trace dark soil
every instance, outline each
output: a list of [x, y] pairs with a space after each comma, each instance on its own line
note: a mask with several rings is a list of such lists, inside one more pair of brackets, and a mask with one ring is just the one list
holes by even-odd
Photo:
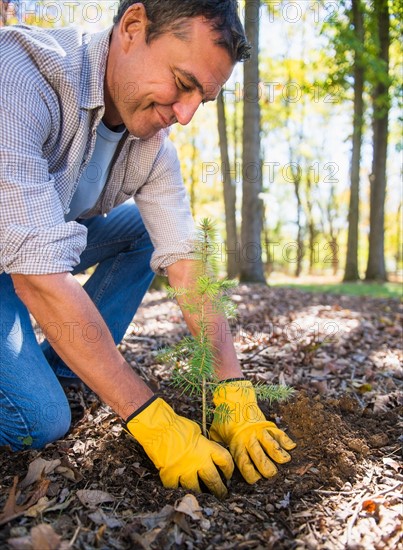
[[[238, 303], [240, 315], [233, 328], [238, 353], [246, 373], [252, 380], [293, 385], [297, 392], [290, 402], [271, 406], [261, 402], [262, 410], [297, 442], [290, 463], [280, 466], [278, 476], [249, 487], [237, 471], [230, 482], [228, 498], [221, 502], [209, 494], [195, 495], [200, 511], [183, 512], [179, 504], [187, 492], [181, 489], [168, 491], [162, 487], [157, 472], [139, 445], [123, 431], [117, 417], [90, 392], [72, 390], [68, 393], [76, 423], [65, 439], [47, 446], [44, 450], [13, 453], [6, 449], [0, 451], [1, 490], [0, 509], [4, 508], [15, 476], [21, 480], [26, 476], [29, 465], [39, 458], [60, 461], [57, 467], [21, 487], [16, 504], [22, 506], [30, 496], [35, 505], [0, 526], [0, 548], [57, 549], [170, 549], [290, 549], [395, 549], [403, 542], [401, 493], [402, 481], [401, 307], [397, 301], [307, 294], [295, 290], [273, 289], [250, 285], [238, 288], [234, 300]], [[120, 348], [133, 367], [155, 390], [160, 391], [179, 413], [198, 420], [199, 403], [180, 394], [169, 385], [169, 368], [155, 361], [156, 350], [179, 339], [187, 332], [177, 306], [166, 299], [163, 292], [150, 292]], [[81, 490], [96, 490], [106, 492], [109, 500], [96, 492], [94, 501], [85, 503], [78, 496]], [[39, 537], [35, 525], [50, 528]], [[39, 499], [32, 498], [45, 485]]]

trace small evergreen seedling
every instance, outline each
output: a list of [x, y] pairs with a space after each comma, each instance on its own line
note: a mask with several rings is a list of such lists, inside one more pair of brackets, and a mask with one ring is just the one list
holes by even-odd
[[[202, 432], [207, 438], [207, 416], [210, 411], [207, 406], [207, 398], [209, 393], [213, 392], [219, 383], [214, 371], [214, 361], [215, 351], [210, 336], [215, 333], [212, 317], [219, 313], [223, 315], [228, 319], [235, 317], [236, 313], [235, 306], [229, 296], [230, 290], [237, 286], [237, 282], [233, 280], [219, 280], [217, 276], [217, 269], [214, 225], [210, 219], [205, 218], [199, 223], [197, 239], [197, 261], [195, 261], [195, 284], [192, 289], [168, 287], [167, 291], [170, 298], [180, 298], [182, 306], [191, 314], [196, 316], [199, 330], [197, 337], [185, 337], [176, 345], [163, 351], [160, 355], [160, 360], [173, 365], [172, 383], [186, 394], [200, 396], [202, 401]], [[254, 387], [257, 397], [271, 402], [284, 400], [291, 396], [294, 390], [286, 386], [256, 384]], [[225, 422], [228, 412], [222, 410], [214, 412], [221, 422]]]

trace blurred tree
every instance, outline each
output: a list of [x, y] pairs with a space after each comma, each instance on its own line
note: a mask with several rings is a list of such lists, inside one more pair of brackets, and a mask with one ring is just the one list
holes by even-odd
[[366, 271], [365, 280], [387, 281], [384, 251], [384, 229], [385, 217], [384, 210], [386, 190], [386, 169], [389, 113], [391, 102], [389, 91], [391, 82], [389, 72], [390, 22], [388, 0], [374, 0], [372, 14], [374, 53], [378, 63], [374, 65], [375, 69], [372, 73], [372, 102], [373, 116], [372, 120], [373, 130], [373, 148], [372, 171], [369, 177], [370, 181], [370, 222], [368, 262]]
[[236, 202], [236, 187], [231, 175], [232, 171], [230, 165], [230, 161], [228, 149], [228, 142], [226, 116], [223, 94], [223, 89], [217, 99], [217, 111], [218, 129], [221, 160], [221, 169], [223, 184], [223, 190], [225, 214], [226, 241], [227, 259], [227, 276], [232, 279], [238, 275], [237, 248]]
[[330, 239], [326, 246], [331, 250], [331, 262], [333, 270], [333, 275], [337, 274], [339, 263], [339, 247], [338, 240], [340, 229], [337, 225], [337, 220], [339, 208], [339, 199], [336, 192], [336, 188], [334, 182], [332, 182], [330, 188], [330, 196], [327, 202], [327, 218], [329, 229], [329, 235]]
[[314, 265], [316, 261], [315, 255], [316, 241], [320, 231], [317, 226], [314, 215], [314, 206], [312, 189], [314, 184], [312, 172], [311, 170], [308, 170], [306, 177], [306, 191], [305, 195], [306, 205], [306, 215], [307, 221], [308, 239], [309, 261], [309, 266], [308, 270], [309, 274], [313, 274], [314, 270]]
[[261, 243], [263, 223], [263, 203], [260, 197], [262, 190], [262, 166], [260, 145], [261, 131], [259, 96], [260, 91], [259, 84], [259, 67], [258, 63], [259, 47], [260, 0], [245, 0], [245, 28], [246, 34], [252, 46], [251, 58], [244, 63], [243, 141], [242, 172], [242, 184], [243, 188], [242, 201], [241, 241], [240, 262], [240, 280], [244, 282], [254, 282], [265, 283]]
[[352, 145], [350, 167], [350, 188], [348, 218], [347, 248], [345, 263], [344, 281], [355, 281], [360, 278], [358, 266], [359, 232], [360, 186], [361, 155], [363, 136], [365, 104], [364, 99], [366, 52], [366, 46], [364, 12], [364, 6], [361, 0], [340, 0], [340, 10], [336, 10], [324, 26], [324, 32], [330, 40], [330, 44], [334, 51], [334, 62], [329, 68], [328, 81], [331, 87], [336, 84], [343, 93], [342, 100], [353, 101], [352, 132]]
[[348, 218], [348, 234], [346, 259], [344, 277], [344, 281], [354, 281], [359, 279], [358, 262], [358, 241], [360, 176], [361, 154], [363, 127], [364, 105], [364, 97], [363, 99], [365, 74], [364, 63], [364, 29], [363, 8], [361, 0], [352, 0], [351, 5], [350, 14], [351, 26], [344, 34], [351, 34], [350, 38], [353, 55], [353, 102], [354, 106], [353, 119], [352, 151], [350, 173], [350, 194]]
[[[364, 98], [366, 89], [370, 91], [372, 111], [373, 145], [372, 167], [370, 177], [370, 219], [368, 260], [365, 278], [369, 280], [386, 280], [385, 255], [384, 251], [385, 225], [386, 167], [388, 136], [388, 123], [391, 104], [389, 64], [389, 49], [391, 44], [389, 4], [387, 0], [372, 0], [364, 4], [361, 0], [341, 0], [341, 10], [331, 18], [327, 27], [335, 52], [335, 68], [329, 75], [332, 82], [339, 82], [346, 93], [346, 98], [353, 79], [353, 102], [354, 108], [353, 119], [350, 198], [347, 251], [344, 280], [349, 281], [359, 279], [358, 260], [358, 242], [360, 170], [361, 149], [364, 125], [365, 105]], [[390, 6], [398, 13], [397, 3], [390, 2]]]
[[397, 209], [393, 226], [395, 231], [394, 232], [393, 237], [395, 253], [394, 258], [395, 256], [395, 264], [396, 266], [395, 271], [397, 275], [399, 271], [399, 267], [402, 265], [403, 259], [403, 255], [402, 238], [403, 228], [402, 203], [400, 203]]
[[7, 19], [8, 6], [9, 2], [5, 0], [0, 0], [0, 27], [6, 25]]

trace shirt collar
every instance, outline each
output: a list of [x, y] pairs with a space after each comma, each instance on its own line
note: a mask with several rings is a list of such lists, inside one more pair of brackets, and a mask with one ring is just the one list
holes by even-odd
[[109, 42], [113, 27], [111, 27], [103, 31], [91, 35], [87, 35], [88, 42], [84, 55], [82, 69], [82, 80], [80, 104], [82, 108], [93, 109], [99, 107], [104, 107], [104, 81], [106, 70], [106, 65], [109, 49]]

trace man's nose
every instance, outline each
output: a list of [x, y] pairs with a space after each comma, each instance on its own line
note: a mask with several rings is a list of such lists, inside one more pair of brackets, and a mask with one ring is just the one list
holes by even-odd
[[183, 99], [173, 104], [172, 107], [176, 120], [182, 125], [186, 125], [190, 122], [199, 106], [201, 102], [199, 98], [193, 97], [194, 98]]

